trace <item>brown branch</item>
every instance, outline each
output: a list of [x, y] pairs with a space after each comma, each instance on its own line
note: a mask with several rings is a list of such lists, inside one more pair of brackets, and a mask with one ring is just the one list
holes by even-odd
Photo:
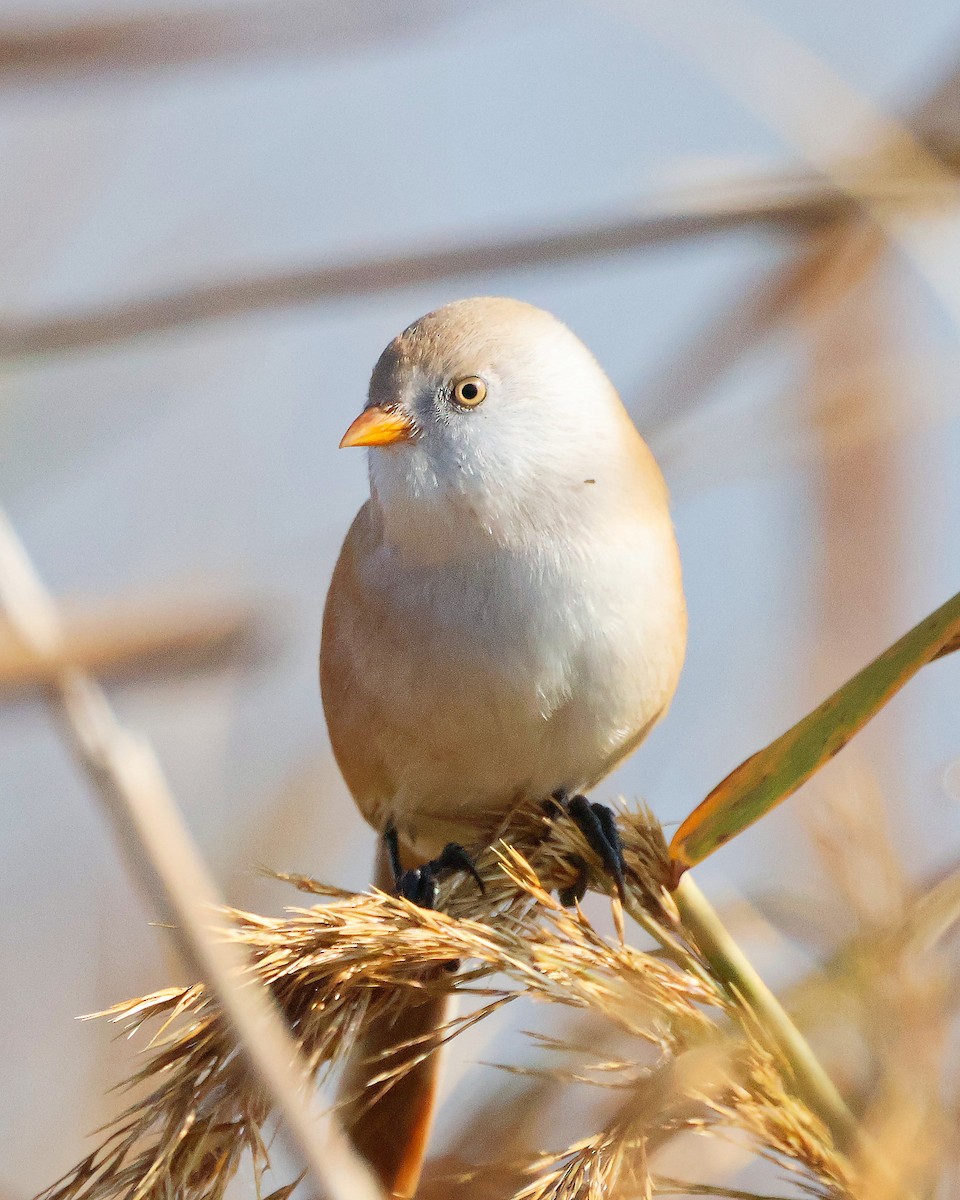
[[[812, 174], [751, 180], [691, 190], [642, 205], [633, 216], [494, 240], [430, 248], [405, 254], [378, 254], [345, 262], [186, 286], [165, 293], [48, 317], [10, 319], [0, 322], [0, 358], [12, 359], [81, 350], [207, 321], [225, 320], [249, 313], [365, 296], [471, 274], [575, 262], [618, 255], [643, 248], [760, 224], [788, 233], [856, 212], [860, 203]], [[937, 203], [940, 193], [904, 178], [864, 176], [859, 191], [889, 205]]]
[[0, 618], [0, 701], [4, 692], [52, 686], [60, 675], [71, 668], [99, 675], [135, 674], [139, 677], [148, 671], [193, 671], [229, 662], [248, 641], [254, 627], [254, 612], [233, 602], [209, 601], [161, 605], [146, 603], [105, 604], [93, 611], [68, 612], [63, 615], [61, 636], [55, 649], [44, 652], [25, 642], [11, 620]]
[[[380, 1200], [381, 1192], [350, 1148], [340, 1125], [332, 1113], [320, 1120], [305, 1098], [311, 1095], [310, 1074], [268, 992], [251, 981], [249, 955], [213, 928], [223, 901], [189, 833], [150, 745], [119, 725], [100, 687], [84, 674], [73, 669], [58, 676], [49, 689], [50, 704], [62, 720], [65, 738], [99, 795], [133, 871], [147, 891], [160, 918], [171, 925], [181, 949], [215, 995], [253, 1074], [276, 1106], [292, 1148], [311, 1173], [321, 1194], [336, 1200]], [[57, 657], [62, 643], [62, 625], [55, 603], [43, 587], [6, 517], [0, 512], [0, 605], [24, 642], [40, 655]]]
[[[766, 20], [750, 3], [732, 3], [727, 0], [690, 0], [682, 7], [660, 0], [638, 5], [631, 0], [594, 0], [684, 56], [789, 143], [825, 178], [862, 206], [885, 235], [914, 265], [955, 322], [960, 325], [960, 288], [946, 242], [955, 231], [955, 214], [960, 204], [960, 183], [938, 154], [932, 153], [907, 122], [880, 109], [822, 58]], [[838, 154], [835, 132], [839, 127], [887, 164], [895, 177], [906, 177], [926, 184], [945, 201], [939, 220], [916, 222], [900, 207], [865, 192], [858, 163]]]
[[813, 282], [828, 268], [848, 222], [839, 219], [810, 239], [793, 256], [749, 283], [733, 304], [727, 302], [691, 335], [687, 334], [673, 356], [635, 389], [642, 400], [644, 430], [654, 448], [662, 454], [673, 432], [687, 415], [698, 411], [707, 393], [752, 350], [792, 320]]
[[159, 12], [97, 17], [65, 23], [48, 19], [0, 28], [0, 79], [20, 83], [50, 78], [60, 83], [64, 75], [97, 76], [99, 80], [108, 72], [143, 72], [199, 61], [226, 61], [280, 56], [319, 56], [337, 54], [365, 44], [404, 40], [452, 15], [456, 8], [447, 0], [416, 0], [401, 7], [383, 4], [381, 0], [353, 0], [348, 6], [333, 0], [276, 0], [272, 3], [219, 3], [202, 10]]
[[[655, 437], [669, 437], [670, 429], [694, 409], [712, 385], [743, 359], [744, 351], [755, 346], [794, 317], [812, 287], [818, 286], [825, 272], [829, 272], [836, 252], [848, 239], [845, 217], [851, 213], [847, 208], [832, 222], [825, 216], [825, 228], [790, 260], [761, 276], [732, 307], [727, 305], [693, 336], [687, 336], [674, 358], [641, 386], [646, 429]], [[913, 132], [922, 146], [954, 174], [960, 173], [960, 66], [955, 66], [904, 120], [905, 127]]]

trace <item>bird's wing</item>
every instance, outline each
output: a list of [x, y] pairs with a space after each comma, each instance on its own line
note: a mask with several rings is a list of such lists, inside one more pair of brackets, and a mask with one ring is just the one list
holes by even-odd
[[366, 664], [377, 657], [377, 645], [388, 628], [389, 614], [379, 609], [376, 597], [364, 590], [360, 565], [364, 557], [375, 549], [377, 538], [370, 502], [359, 510], [346, 537], [333, 573], [324, 611], [320, 661], [320, 681], [324, 712], [335, 759], [358, 808], [372, 825], [382, 832], [385, 819], [380, 810], [395, 792], [395, 784], [378, 749], [388, 715], [367, 675]]

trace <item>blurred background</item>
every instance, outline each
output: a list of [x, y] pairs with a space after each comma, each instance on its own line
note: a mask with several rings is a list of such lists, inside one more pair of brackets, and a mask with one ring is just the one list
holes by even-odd
[[[261, 864], [356, 888], [367, 882], [374, 837], [356, 814], [331, 758], [318, 697], [316, 663], [323, 598], [338, 548], [367, 487], [362, 455], [336, 452], [382, 346], [417, 315], [461, 295], [514, 295], [556, 312], [595, 350], [660, 459], [671, 487], [691, 617], [688, 666], [670, 717], [597, 795], [646, 799], [670, 829], [729, 771], [960, 587], [960, 224], [954, 172], [960, 168], [960, 10], [945, 0], [756, 0], [750, 9], [716, 0], [349, 0], [4, 0], [0, 17], [0, 478], [8, 518], [63, 611], [68, 645], [103, 681], [122, 720], [152, 740], [194, 835], [230, 903], [273, 914], [297, 896], [256, 874]], [[0, 629], [0, 1200], [25, 1200], [93, 1148], [88, 1136], [122, 1104], [107, 1091], [134, 1067], [135, 1049], [75, 1017], [185, 977], [89, 785], [73, 763], [38, 670], [8, 626]], [[770, 979], [788, 988], [955, 863], [960, 849], [960, 660], [928, 667], [851, 748], [787, 805], [697, 871]], [[491, 1121], [520, 1096], [515, 1078], [466, 1063], [536, 1058], [517, 1028], [537, 1019], [527, 1011], [485, 1023], [456, 1049], [435, 1143], [443, 1163], [478, 1162], [505, 1133]], [[870, 1088], [863, 1041], [821, 1028], [817, 1004], [805, 1018], [832, 1068], [849, 1088]], [[541, 1093], [541, 1116], [509, 1128], [519, 1150], [549, 1144], [561, 1120]]]

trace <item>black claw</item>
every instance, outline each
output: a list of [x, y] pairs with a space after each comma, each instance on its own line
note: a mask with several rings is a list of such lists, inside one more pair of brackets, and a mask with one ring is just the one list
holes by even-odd
[[[568, 799], [565, 806], [568, 814], [576, 823], [583, 833], [588, 843], [602, 861], [605, 869], [614, 882], [618, 896], [622, 902], [625, 898], [625, 866], [622, 843], [612, 810], [606, 806], [590, 802], [582, 795], [577, 794]], [[569, 894], [579, 900], [585, 891], [585, 884], [579, 875], [577, 881], [559, 893], [562, 903], [567, 903], [563, 896]], [[555, 794], [553, 801], [563, 804], [562, 794]], [[579, 863], [578, 868], [583, 875], [583, 866]]]
[[398, 886], [398, 895], [419, 907], [432, 910], [436, 905], [439, 889], [438, 881], [431, 868], [432, 864], [428, 863], [421, 867], [408, 870], [401, 875]]
[[472, 858], [460, 844], [449, 843], [438, 857], [416, 868], [404, 870], [401, 861], [398, 835], [392, 823], [385, 828], [383, 836], [387, 847], [396, 893], [401, 897], [423, 908], [435, 909], [439, 892], [438, 873], [445, 871], [459, 870], [470, 874], [475, 881], [481, 893], [485, 893], [485, 887]]
[[461, 844], [454, 843], [448, 843], [439, 856], [428, 865], [436, 871], [443, 870], [458, 870], [468, 873], [475, 881], [481, 894], [485, 894], [485, 885], [477, 869], [473, 859]]
[[577, 872], [576, 878], [573, 883], [565, 887], [558, 889], [558, 897], [563, 907], [572, 908], [582, 900], [587, 890], [588, 874], [586, 863], [577, 856], [572, 859], [571, 863], [575, 868]]

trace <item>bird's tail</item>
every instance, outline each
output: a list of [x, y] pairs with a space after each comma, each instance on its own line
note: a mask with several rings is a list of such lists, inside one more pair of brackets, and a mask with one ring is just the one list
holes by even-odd
[[[379, 1177], [387, 1194], [394, 1200], [407, 1200], [415, 1194], [426, 1151], [437, 1090], [440, 1055], [437, 1050], [411, 1068], [384, 1094], [371, 1103], [368, 1095], [371, 1081], [394, 1064], [418, 1053], [415, 1043], [434, 1032], [446, 1019], [449, 997], [427, 992], [423, 998], [405, 1005], [388, 1017], [370, 1022], [349, 1055], [341, 1089], [343, 1119], [352, 1142]], [[374, 885], [392, 891], [393, 878], [385, 848], [381, 840], [375, 867]]]

